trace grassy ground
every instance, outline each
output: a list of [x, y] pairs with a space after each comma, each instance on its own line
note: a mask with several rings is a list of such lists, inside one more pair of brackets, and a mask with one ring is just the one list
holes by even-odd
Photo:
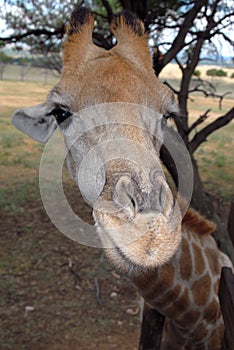
[[22, 66], [9, 64], [5, 64], [3, 72], [3, 79], [5, 80], [21, 82], [34, 82], [44, 84], [54, 84], [56, 80], [58, 77], [58, 73], [49, 69], [41, 68], [26, 66]]
[[[0, 82], [0, 160], [0, 217], [1, 221], [0, 272], [0, 350], [68, 350], [78, 349], [87, 350], [98, 349], [103, 350], [116, 349], [130, 350], [137, 349], [139, 333], [139, 317], [138, 296], [136, 290], [126, 278], [116, 273], [106, 260], [100, 250], [82, 246], [70, 240], [57, 231], [48, 218], [41, 202], [38, 186], [38, 168], [43, 147], [16, 130], [11, 124], [10, 117], [16, 108], [32, 105], [43, 101], [50, 87], [39, 83], [17, 83], [10, 81]], [[233, 134], [234, 124], [232, 123], [211, 136], [206, 144], [199, 149], [197, 156], [202, 175], [208, 190], [227, 204], [233, 195], [233, 184], [234, 162], [232, 155], [234, 146]], [[83, 202], [72, 182], [65, 176], [65, 189], [71, 203], [75, 203], [77, 209], [88, 219], [90, 212]], [[193, 118], [207, 107], [207, 100], [200, 98], [194, 100]], [[217, 101], [211, 101], [214, 111], [210, 118], [214, 118], [220, 113], [216, 108]], [[221, 114], [232, 105], [232, 101], [228, 99]]]
[[[98, 349], [102, 350], [117, 349], [136, 349], [139, 335], [139, 317], [138, 296], [135, 289], [126, 277], [118, 275], [108, 263], [100, 250], [82, 246], [70, 240], [57, 231], [48, 218], [40, 199], [38, 184], [38, 168], [43, 147], [16, 130], [11, 124], [11, 115], [16, 108], [42, 102], [50, 87], [32, 83], [1, 82], [0, 87], [0, 161], [0, 218], [1, 222], [0, 273], [0, 350], [63, 350], [82, 349], [87, 350]], [[70, 201], [76, 204], [76, 209], [81, 212], [81, 216], [89, 218], [89, 210], [84, 205], [72, 182], [66, 177], [65, 189]]]

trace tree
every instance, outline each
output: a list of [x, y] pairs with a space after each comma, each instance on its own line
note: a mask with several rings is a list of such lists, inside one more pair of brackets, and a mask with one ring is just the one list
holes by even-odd
[[[59, 54], [61, 50], [61, 44], [65, 31], [65, 24], [75, 4], [84, 4], [91, 7], [96, 17], [97, 25], [93, 35], [94, 43], [107, 49], [113, 46], [113, 39], [111, 34], [108, 30], [108, 24], [114, 14], [124, 8], [135, 12], [144, 22], [155, 51], [154, 60], [155, 73], [160, 77], [160, 73], [167, 64], [173, 60], [177, 63], [182, 73], [182, 77], [179, 88], [170, 86], [177, 96], [182, 117], [175, 117], [174, 122], [190, 153], [194, 171], [194, 191], [191, 205], [209, 218], [215, 219], [219, 225], [220, 221], [213, 207], [212, 202], [205, 190], [200, 176], [195, 157], [195, 152], [211, 133], [229, 123], [234, 118], [234, 108], [194, 134], [195, 129], [208, 119], [209, 111], [205, 111], [193, 124], [189, 126], [189, 119], [188, 100], [191, 93], [197, 91], [203, 93], [206, 97], [213, 96], [218, 97], [221, 105], [224, 96], [217, 93], [214, 87], [198, 77], [195, 86], [190, 85], [197, 66], [204, 54], [211, 50], [213, 55], [218, 55], [217, 38], [221, 39], [232, 46], [231, 32], [234, 22], [234, 11], [229, 0], [147, 0], [98, 0], [94, 1], [48, 0], [6, 0], [3, 16], [9, 29], [13, 30], [12, 34], [7, 36], [0, 35], [0, 44], [15, 43], [19, 47], [30, 46], [32, 52], [44, 55], [46, 60], [56, 59], [56, 66], [59, 71], [61, 67]], [[176, 184], [177, 180], [176, 170], [167, 151], [162, 148], [162, 157]], [[216, 236], [218, 240], [222, 243], [222, 237]]]
[[71, 12], [74, 6], [74, 2], [67, 0], [65, 7], [65, 2], [56, 0], [57, 1], [49, 0], [31, 0], [27, 1], [19, 0], [15, 1], [5, 1], [4, 12], [2, 9], [2, 20], [5, 20], [6, 28], [12, 32], [12, 34], [0, 38], [0, 47], [8, 43], [15, 44], [15, 49], [19, 51], [29, 47], [32, 54], [41, 55], [42, 59], [48, 66], [58, 71], [61, 71], [61, 51], [62, 39], [65, 33], [65, 23]]

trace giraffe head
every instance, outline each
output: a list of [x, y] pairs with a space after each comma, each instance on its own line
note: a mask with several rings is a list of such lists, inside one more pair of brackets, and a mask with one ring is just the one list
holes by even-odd
[[[162, 126], [164, 122], [164, 116], [177, 111], [174, 96], [170, 89], [159, 81], [154, 74], [143, 23], [129, 12], [124, 12], [113, 19], [110, 27], [117, 40], [117, 44], [111, 50], [107, 51], [94, 45], [92, 39], [94, 20], [89, 10], [81, 7], [73, 12], [67, 30], [67, 38], [64, 45], [62, 74], [59, 83], [51, 90], [45, 103], [34, 107], [16, 111], [13, 117], [13, 123], [20, 129], [39, 141], [46, 143], [58, 125], [62, 131], [68, 151], [67, 158], [68, 170], [78, 186], [84, 188], [83, 194], [85, 198], [93, 207], [93, 214], [99, 236], [109, 256], [115, 264], [125, 269], [133, 265], [137, 267], [161, 265], [172, 257], [178, 246], [181, 238], [179, 224], [173, 227], [172, 218], [179, 214], [175, 207], [173, 197], [167, 183], [159, 161], [159, 152], [162, 141]], [[88, 181], [95, 174], [95, 184]]]

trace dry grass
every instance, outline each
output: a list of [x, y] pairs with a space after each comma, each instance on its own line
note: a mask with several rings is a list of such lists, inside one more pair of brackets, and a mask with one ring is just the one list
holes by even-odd
[[[166, 79], [180, 79], [182, 75], [181, 76], [181, 72], [177, 64], [168, 64], [163, 70], [160, 76], [161, 78]], [[220, 66], [210, 65], [201, 65], [203, 66], [198, 66], [197, 69], [198, 70], [201, 72], [201, 77], [202, 79], [206, 79], [208, 78], [206, 74], [207, 70], [210, 69], [214, 68], [218, 69], [222, 68]], [[227, 72], [228, 77], [221, 78], [222, 81], [228, 83], [232, 80], [232, 81], [234, 80], [230, 78], [231, 76], [234, 72], [234, 68], [227, 68], [223, 67], [222, 69]]]

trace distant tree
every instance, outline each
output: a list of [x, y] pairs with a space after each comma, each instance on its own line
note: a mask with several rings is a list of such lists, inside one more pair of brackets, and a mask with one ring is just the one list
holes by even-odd
[[0, 62], [3, 63], [10, 63], [12, 61], [12, 57], [3, 52], [0, 51]]

